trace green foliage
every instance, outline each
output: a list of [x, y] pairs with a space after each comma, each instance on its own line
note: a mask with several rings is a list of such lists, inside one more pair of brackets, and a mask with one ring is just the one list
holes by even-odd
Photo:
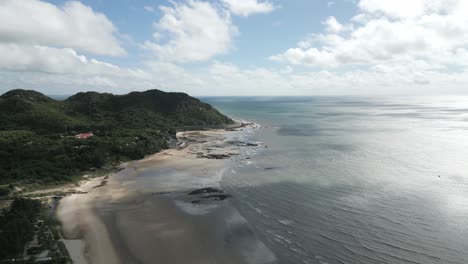
[[40, 134], [60, 133], [70, 135], [73, 131], [108, 130], [125, 128], [130, 129], [158, 129], [165, 131], [170, 128], [189, 126], [198, 126], [202, 125], [209, 126], [233, 123], [231, 119], [223, 115], [211, 106], [183, 93], [168, 93], [157, 90], [152, 90], [144, 92], [135, 92], [125, 95], [102, 94], [94, 92], [79, 93], [63, 101], [56, 101], [35, 91], [17, 90], [12, 90], [0, 96], [0, 130], [22, 130], [33, 131]]
[[11, 190], [10, 189], [6, 187], [0, 186], [0, 196], [5, 196], [9, 194]]
[[10, 210], [3, 212], [0, 216], [0, 259], [8, 257], [14, 257], [20, 254], [22, 251], [26, 242], [32, 240], [34, 233], [34, 224], [40, 211], [41, 206], [39, 201], [26, 199], [17, 199], [12, 202]]
[[[156, 90], [141, 92], [135, 92], [125, 95], [102, 94], [93, 92], [79, 93], [63, 101], [56, 101], [35, 91], [13, 90], [0, 96], [0, 168], [0, 184], [15, 181], [40, 182], [55, 182], [67, 181], [81, 172], [92, 169], [101, 168], [107, 164], [123, 160], [138, 159], [167, 147], [166, 140], [179, 128], [207, 126], [218, 126], [233, 122], [209, 105], [182, 93], [167, 93]], [[95, 136], [87, 139], [75, 139], [74, 134], [93, 131]]]

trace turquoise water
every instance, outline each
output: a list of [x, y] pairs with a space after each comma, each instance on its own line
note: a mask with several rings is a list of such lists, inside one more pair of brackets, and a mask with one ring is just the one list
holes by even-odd
[[234, 161], [233, 169], [224, 174], [222, 186], [235, 196], [232, 201], [253, 226], [256, 232], [275, 253], [281, 263], [379, 263], [468, 264], [468, 97], [386, 98], [338, 98], [312, 97], [306, 98], [203, 98], [231, 117], [253, 121], [262, 125], [261, 129], [249, 136], [249, 140], [261, 142], [262, 147], [251, 151]]

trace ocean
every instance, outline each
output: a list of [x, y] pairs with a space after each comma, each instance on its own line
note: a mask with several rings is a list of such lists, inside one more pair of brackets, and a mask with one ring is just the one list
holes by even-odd
[[293, 263], [364, 264], [368, 263], [403, 264], [468, 264], [468, 97], [413, 97], [373, 98], [343, 97], [218, 97], [202, 99], [231, 117], [259, 123], [262, 128], [245, 135], [249, 141], [258, 142], [260, 147], [246, 149], [244, 154], [233, 160], [231, 168], [225, 172], [221, 184], [234, 197], [231, 201], [252, 226], [255, 232], [275, 254], [280, 263]]

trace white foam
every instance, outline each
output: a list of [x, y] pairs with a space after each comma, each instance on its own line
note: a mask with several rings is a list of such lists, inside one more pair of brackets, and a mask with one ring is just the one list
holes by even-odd
[[285, 220], [279, 220], [277, 221], [284, 225], [290, 226], [290, 225], [294, 224], [294, 221], [292, 220], [287, 219]]
[[214, 203], [204, 204], [194, 204], [190, 202], [178, 201], [175, 202], [175, 203], [177, 207], [184, 211], [186, 213], [192, 215], [202, 215], [207, 214], [219, 207], [218, 204]]

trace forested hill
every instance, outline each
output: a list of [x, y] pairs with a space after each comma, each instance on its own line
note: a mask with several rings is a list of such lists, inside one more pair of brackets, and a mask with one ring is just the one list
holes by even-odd
[[[100, 168], [108, 164], [124, 160], [141, 158], [145, 155], [156, 152], [167, 147], [167, 140], [178, 128], [222, 126], [234, 122], [208, 104], [182, 93], [168, 93], [157, 90], [151, 90], [143, 92], [134, 92], [124, 95], [91, 92], [79, 93], [62, 101], [54, 100], [36, 91], [24, 90], [12, 90], [0, 96], [0, 168], [0, 184], [15, 181], [29, 181], [47, 182], [66, 181], [83, 171]], [[90, 137], [83, 139], [75, 137], [81, 133], [93, 133]]]
[[38, 133], [68, 133], [72, 131], [104, 130], [125, 128], [134, 129], [159, 129], [166, 130], [183, 126], [208, 126], [232, 123], [232, 120], [221, 114], [211, 106], [183, 93], [168, 93], [157, 90], [151, 90], [143, 92], [134, 92], [124, 95], [117, 95], [93, 92], [79, 93], [63, 101], [56, 101], [38, 92], [26, 90], [12, 90], [0, 96], [0, 130], [29, 130]]

